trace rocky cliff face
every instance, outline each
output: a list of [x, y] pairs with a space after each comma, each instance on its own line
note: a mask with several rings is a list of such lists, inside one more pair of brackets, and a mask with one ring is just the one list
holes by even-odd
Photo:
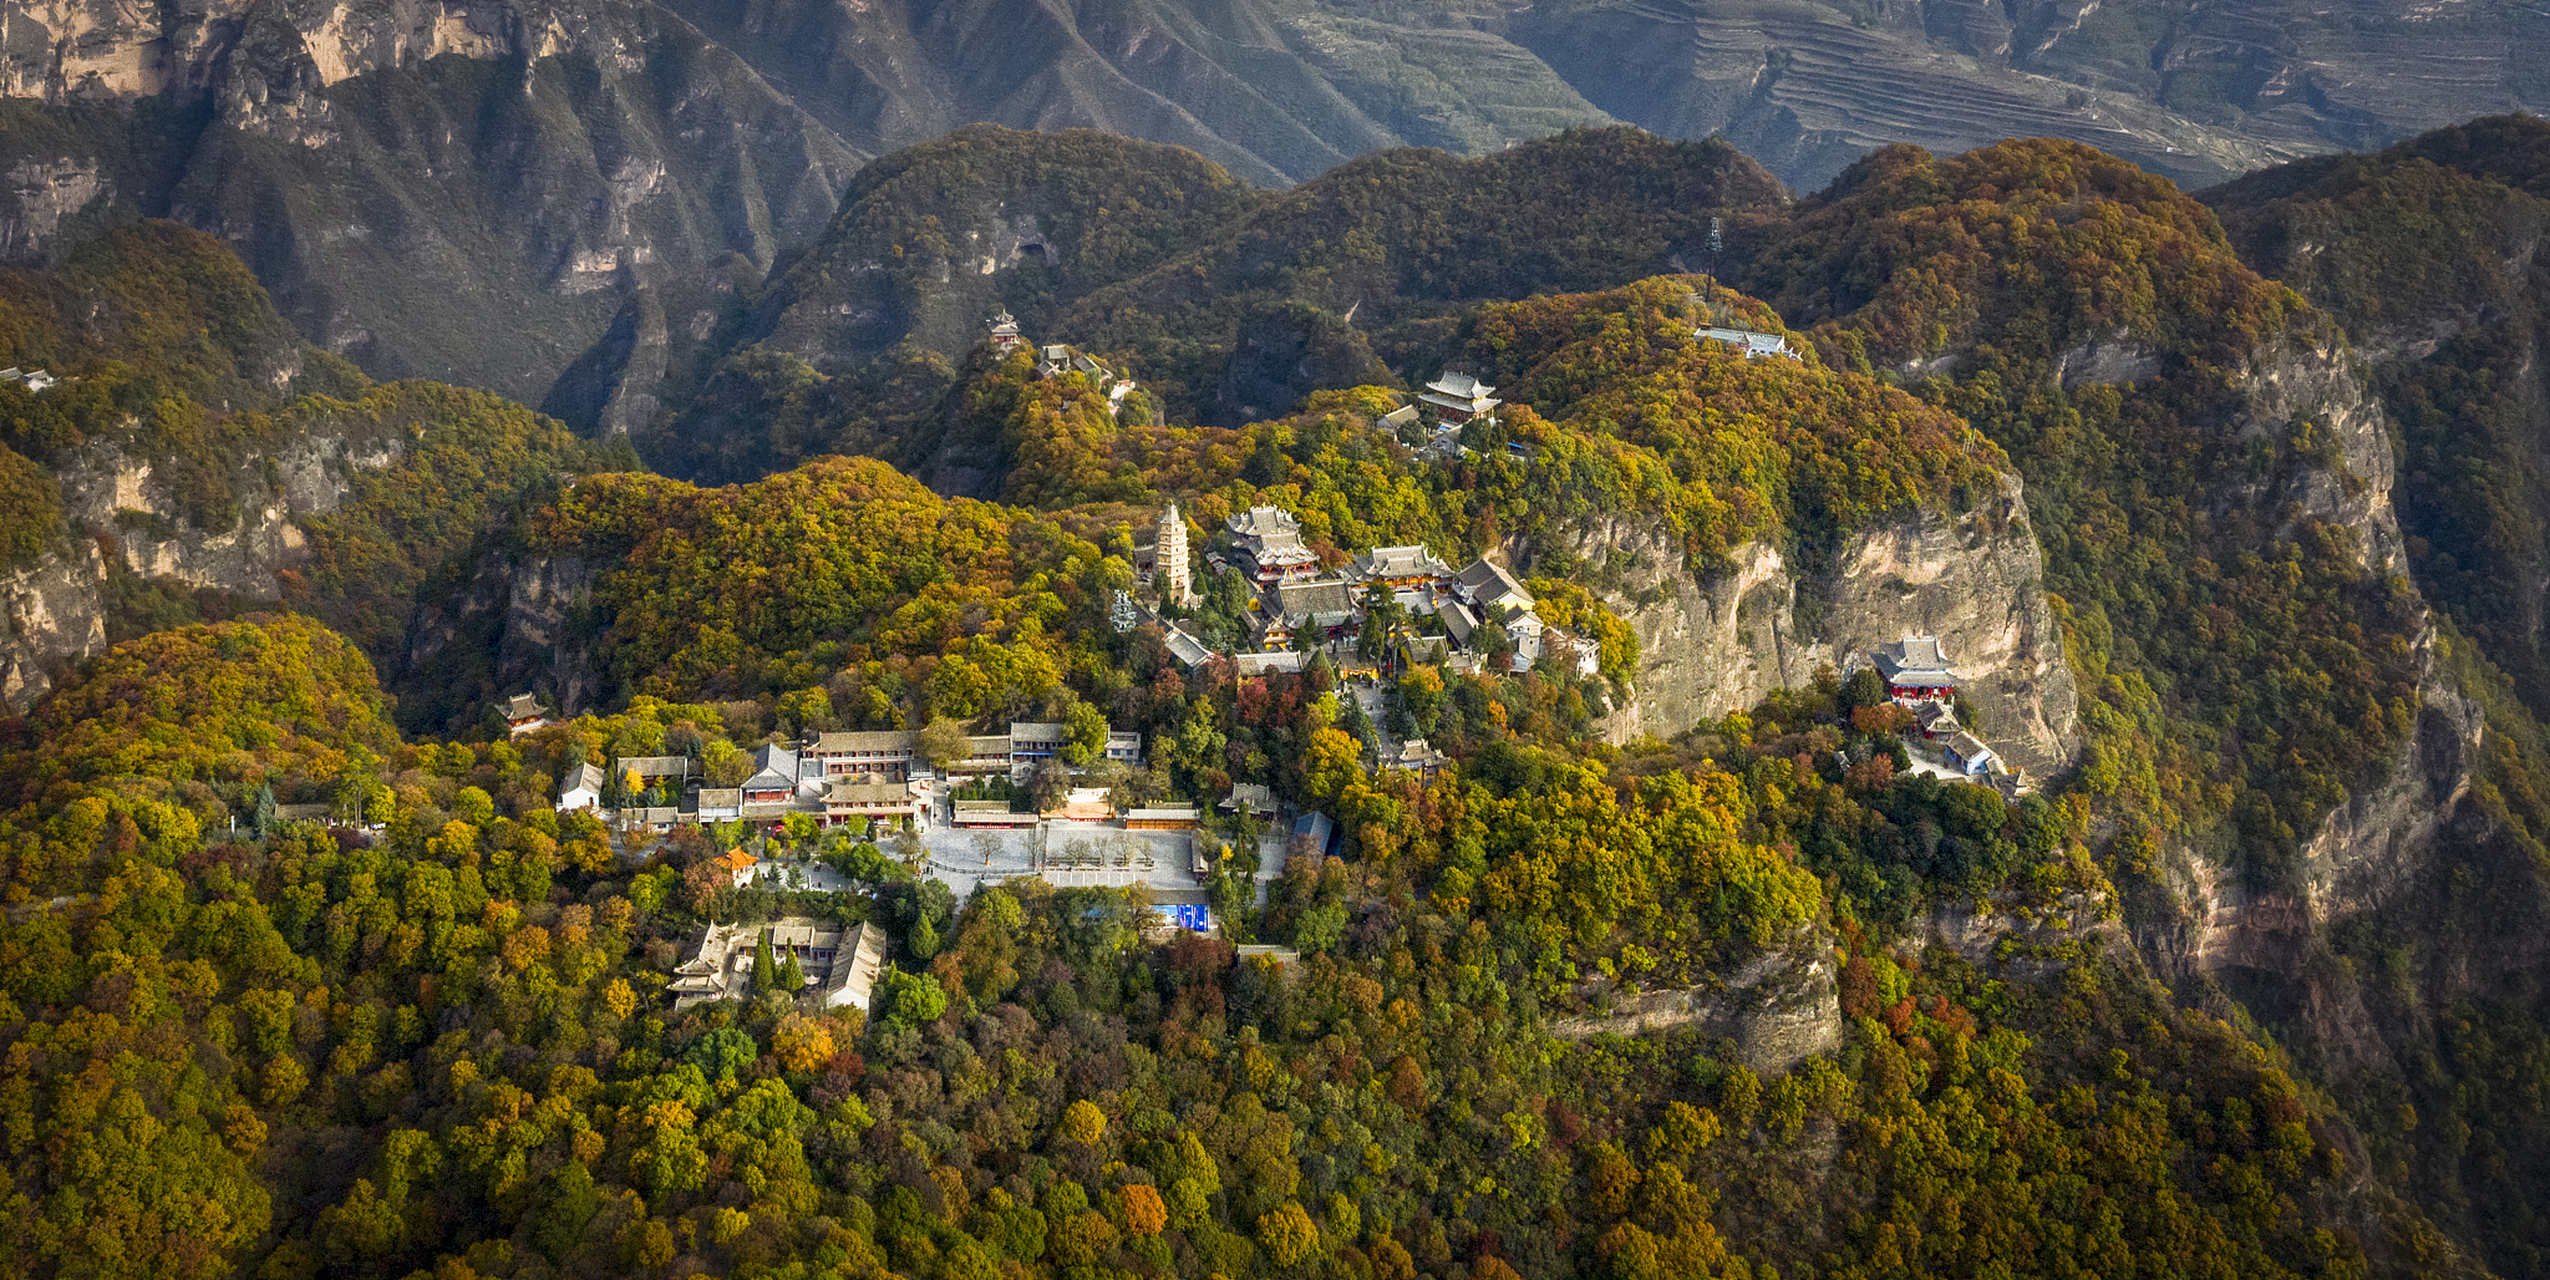
[[[2299, 468], [2275, 500], [2288, 504], [2287, 531], [2297, 519], [2313, 519], [2355, 530], [2362, 562], [2370, 573], [2394, 573], [2406, 569], [2405, 548], [2391, 497], [2395, 472], [2393, 447], [2381, 405], [2357, 375], [2342, 338], [2333, 329], [2308, 342], [2260, 352], [2235, 380], [2240, 399], [2234, 430], [2245, 440], [2283, 434], [2306, 422], [2315, 440], [2324, 440], [2324, 465]], [[2216, 491], [2216, 506], [2274, 504], [2253, 486], [2226, 485]]]
[[1603, 1034], [1626, 1035], [1696, 1025], [1711, 1037], [1732, 1040], [1744, 1065], [1766, 1078], [1777, 1077], [1806, 1057], [1836, 1049], [1843, 1040], [1843, 1020], [1838, 998], [1832, 936], [1822, 928], [1806, 926], [1741, 966], [1703, 986], [1672, 990], [1629, 993], [1615, 1000], [1605, 1012], [1553, 1019], [1551, 1033], [1568, 1039]]
[[218, 2], [165, 10], [91, 3], [17, 9], [0, 40], [0, 91], [19, 99], [0, 132], [0, 250], [21, 259], [47, 257], [97, 225], [139, 215], [171, 216], [221, 236], [235, 247], [304, 335], [388, 377], [424, 376], [487, 387], [535, 403], [561, 371], [604, 334], [626, 294], [650, 283], [686, 296], [709, 291], [713, 270], [732, 257], [758, 270], [823, 227], [862, 156], [670, 11], [649, 4], [456, 4], [388, 2], [253, 6]]
[[106, 612], [101, 589], [107, 571], [103, 556], [95, 542], [82, 540], [26, 569], [0, 579], [0, 609], [5, 609], [6, 633], [0, 633], [0, 705], [14, 712], [26, 708], [52, 688], [56, 671], [105, 648], [107, 635]]
[[582, 559], [493, 555], [484, 559], [466, 589], [418, 610], [409, 630], [400, 675], [410, 686], [422, 679], [477, 688], [533, 689], [566, 714], [576, 714], [596, 705], [602, 687], [601, 665], [591, 650], [591, 633], [577, 625], [598, 568]]
[[345, 476], [353, 470], [386, 466], [403, 453], [404, 441], [370, 431], [306, 435], [265, 459], [245, 465], [232, 482], [239, 516], [228, 528], [200, 528], [154, 479], [150, 465], [108, 446], [91, 446], [57, 472], [71, 543], [28, 569], [0, 580], [0, 606], [6, 609], [7, 631], [0, 635], [0, 705], [20, 711], [50, 690], [60, 670], [102, 651], [108, 642], [107, 581], [113, 572], [190, 588], [212, 588], [259, 600], [278, 598], [277, 572], [290, 566], [304, 543], [296, 518], [335, 510], [347, 495]]
[[1806, 569], [1762, 542], [1737, 548], [1733, 571], [1712, 577], [1694, 576], [1656, 529], [1626, 517], [1584, 532], [1570, 551], [1599, 564], [1605, 556], [1632, 566], [1627, 582], [1610, 599], [1640, 636], [1642, 659], [1633, 694], [1608, 727], [1616, 741], [1647, 733], [1669, 736], [1702, 719], [1752, 706], [1774, 688], [1806, 684], [1823, 665], [1842, 671], [1867, 662], [1877, 646], [1912, 635], [1936, 635], [1964, 678], [1979, 732], [2010, 760], [2040, 777], [2067, 762], [2080, 740], [2073, 680], [2044, 588], [2042, 561], [2018, 483], [2009, 479], [1997, 504], [1965, 514], [1923, 512], [1901, 524], [1851, 535], [1828, 566]]
[[[2395, 911], [2421, 915], [2449, 868], [2439, 865], [2438, 841], [2453, 825], [2477, 818], [2464, 810], [2487, 731], [2483, 711], [2437, 667], [2432, 633], [2420, 645], [2427, 676], [2420, 688], [2421, 712], [2412, 744], [2373, 785], [2350, 793], [2305, 843], [2295, 883], [2270, 887], [2247, 884], [2199, 858], [2182, 858], [2174, 880], [2186, 912], [2177, 918], [2145, 917], [2142, 941], [2176, 976], [2210, 976], [2290, 1027], [2334, 1068], [2347, 1073], [2375, 1065], [2387, 1055], [2382, 1028], [2366, 1009], [2358, 976], [2331, 960], [2330, 938], [2361, 918]], [[2455, 986], [2472, 991], [2480, 974], [2465, 968]]]

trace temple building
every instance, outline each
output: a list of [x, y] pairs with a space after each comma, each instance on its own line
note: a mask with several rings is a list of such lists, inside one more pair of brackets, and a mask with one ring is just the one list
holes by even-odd
[[1928, 701], [1945, 701], [1954, 697], [1961, 682], [1951, 669], [1936, 636], [1915, 636], [1881, 647], [1873, 656], [1875, 665], [1887, 685], [1890, 698], [1907, 706]]
[[1004, 310], [987, 322], [992, 343], [1002, 351], [1016, 350], [1024, 345], [1017, 320], [1008, 312]]
[[1746, 330], [1711, 327], [1697, 329], [1695, 336], [1735, 347], [1749, 360], [1777, 356], [1782, 356], [1794, 360], [1802, 359], [1798, 352], [1791, 349], [1783, 336]]
[[1253, 567], [1253, 576], [1261, 587], [1288, 580], [1300, 580], [1316, 575], [1319, 557], [1301, 541], [1298, 520], [1290, 513], [1278, 507], [1256, 507], [1230, 518], [1227, 527]]
[[839, 924], [805, 917], [785, 917], [768, 924], [709, 924], [692, 958], [679, 966], [666, 990], [674, 996], [676, 1010], [715, 1000], [746, 998], [750, 993], [755, 953], [766, 937], [777, 960], [796, 959], [803, 987], [796, 994], [816, 997], [822, 1006], [868, 1009], [873, 987], [884, 960], [885, 940], [878, 924], [860, 924], [845, 931]]
[[1428, 585], [1452, 575], [1452, 568], [1431, 554], [1424, 544], [1378, 547], [1367, 553], [1353, 557], [1352, 570], [1355, 581], [1361, 584], [1382, 583], [1393, 591]]
[[1447, 373], [1429, 384], [1419, 398], [1423, 403], [1433, 406], [1444, 423], [1458, 425], [1489, 413], [1503, 402], [1490, 394], [1497, 388], [1465, 374]]
[[520, 736], [553, 724], [551, 708], [535, 694], [525, 693], [508, 698], [502, 713], [508, 726], [510, 736]]

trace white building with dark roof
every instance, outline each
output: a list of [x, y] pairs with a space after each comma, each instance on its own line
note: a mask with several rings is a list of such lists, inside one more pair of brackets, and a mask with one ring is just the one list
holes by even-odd
[[602, 795], [607, 785], [607, 777], [601, 768], [588, 762], [577, 767], [568, 777], [562, 788], [555, 807], [560, 813], [580, 809], [599, 809]]
[[765, 744], [753, 750], [752, 757], [755, 770], [740, 787], [745, 804], [769, 804], [790, 802], [798, 796], [801, 777], [801, 763], [797, 752], [777, 744]]
[[1509, 570], [1481, 557], [1453, 575], [1449, 584], [1454, 595], [1472, 607], [1482, 619], [1504, 620], [1506, 614], [1534, 609], [1536, 599]]
[[1695, 332], [1697, 337], [1735, 347], [1748, 360], [1778, 356], [1801, 361], [1801, 354], [1790, 348], [1784, 336], [1746, 330], [1715, 327], [1702, 327]]
[[1969, 732], [1960, 731], [1952, 736], [1942, 750], [1949, 763], [1963, 773], [1970, 776], [1984, 774], [1990, 771], [1996, 758], [1994, 752], [1979, 739]]

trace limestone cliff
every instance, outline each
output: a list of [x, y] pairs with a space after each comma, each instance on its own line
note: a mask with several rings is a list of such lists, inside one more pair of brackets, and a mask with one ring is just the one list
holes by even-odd
[[[2413, 742], [2374, 785], [2351, 792], [2303, 845], [2298, 873], [2288, 884], [2249, 884], [2196, 856], [2182, 859], [2173, 874], [2184, 915], [2144, 915], [2141, 941], [2179, 977], [2206, 975], [2279, 1017], [2338, 1071], [2362, 1070], [2386, 1056], [2380, 1026], [2367, 1012], [2357, 976], [2331, 961], [2330, 935], [2358, 917], [2400, 911], [2422, 914], [2439, 876], [2438, 841], [2454, 824], [2477, 819], [2464, 811], [2486, 733], [2485, 715], [2435, 660], [2438, 638], [2429, 632], [2419, 647], [2426, 678], [2420, 686], [2421, 710]], [[2468, 991], [2473, 973], [2465, 968], [2460, 985]]]
[[[594, 638], [581, 614], [591, 592], [596, 566], [578, 558], [518, 557], [500, 553], [484, 557], [464, 589], [423, 605], [412, 619], [399, 668], [404, 686], [401, 697], [433, 703], [419, 711], [452, 715], [470, 709], [471, 693], [481, 690], [537, 690], [558, 709], [573, 715], [595, 706], [601, 693], [601, 663], [593, 652]], [[428, 683], [459, 690], [454, 697]]]
[[351, 428], [303, 436], [265, 458], [246, 462], [231, 481], [238, 518], [227, 528], [201, 528], [153, 476], [151, 465], [108, 445], [91, 445], [56, 472], [70, 541], [35, 565], [0, 580], [0, 608], [6, 609], [7, 629], [0, 637], [0, 705], [20, 711], [50, 690], [59, 671], [103, 650], [109, 641], [108, 579], [112, 572], [189, 588], [212, 588], [255, 599], [278, 598], [277, 572], [292, 565], [304, 542], [296, 518], [335, 510], [347, 495], [344, 477], [353, 470], [384, 466], [402, 455], [406, 442], [390, 433]]
[[101, 588], [106, 572], [104, 557], [94, 542], [84, 540], [21, 571], [0, 578], [0, 609], [5, 609], [6, 631], [0, 634], [0, 705], [12, 711], [22, 710], [52, 688], [55, 673], [68, 664], [102, 650], [108, 634]]
[[1835, 1050], [1843, 1041], [1843, 1019], [1838, 1001], [1832, 936], [1820, 926], [1805, 926], [1742, 965], [1699, 987], [1613, 995], [1608, 979], [1590, 983], [1610, 1002], [1602, 1011], [1553, 1019], [1549, 1030], [1558, 1037], [1581, 1038], [1598, 1034], [1628, 1035], [1695, 1025], [1711, 1036], [1734, 1041], [1744, 1064], [1766, 1078], [1781, 1074], [1806, 1057]]
[[[18, 260], [51, 258], [101, 224], [169, 215], [227, 239], [305, 336], [385, 377], [423, 376], [478, 385], [535, 403], [561, 371], [605, 334], [626, 292], [654, 283], [692, 300], [731, 257], [758, 271], [821, 228], [862, 157], [676, 14], [651, 4], [448, 3], [384, 0], [268, 5], [215, 1], [166, 9], [71, 2], [13, 9], [0, 35], [0, 97], [13, 98], [0, 138], [0, 250]], [[634, 396], [649, 395], [661, 370], [639, 368]]]
[[2080, 743], [2073, 679], [2043, 583], [2042, 559], [2017, 480], [2006, 479], [1999, 501], [1966, 513], [1923, 511], [1900, 523], [1850, 535], [1825, 566], [1807, 569], [1765, 542], [1738, 547], [1732, 572], [1694, 575], [1655, 527], [1625, 516], [1584, 531], [1569, 551], [1594, 563], [1628, 564], [1627, 580], [1609, 598], [1640, 636], [1642, 658], [1633, 693], [1608, 726], [1616, 741], [1650, 733], [1668, 737], [1701, 720], [1751, 706], [1774, 688], [1806, 684], [1823, 665], [1842, 670], [1866, 663], [1877, 646], [1914, 634], [1937, 635], [1966, 685], [1978, 732], [2013, 762], [2039, 777], [2063, 765]]

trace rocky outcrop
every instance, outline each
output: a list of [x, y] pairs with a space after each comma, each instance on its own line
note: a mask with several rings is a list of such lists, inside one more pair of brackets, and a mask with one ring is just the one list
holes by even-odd
[[2486, 733], [2485, 713], [2439, 668], [2434, 651], [2440, 640], [2431, 632], [2421, 639], [2420, 714], [2410, 743], [2376, 781], [2347, 795], [2302, 845], [2296, 874], [2275, 884], [2253, 884], [2181, 849], [2173, 883], [2185, 914], [2143, 921], [2145, 948], [2179, 976], [2206, 975], [2267, 1004], [2306, 1034], [2332, 1064], [2344, 1068], [2375, 1064], [2386, 1055], [2379, 1027], [2364, 1008], [2355, 976], [2330, 961], [2329, 932], [2355, 916], [2408, 910], [2434, 890], [2438, 838], [2462, 820]]
[[[423, 377], [478, 386], [532, 402], [608, 328], [625, 294], [654, 283], [697, 292], [738, 258], [755, 274], [820, 231], [863, 157], [670, 10], [646, 3], [552, 4], [531, 0], [469, 5], [401, 0], [253, 6], [233, 0], [158, 9], [87, 1], [15, 9], [0, 33], [0, 94], [30, 99], [0, 136], [0, 254], [21, 261], [53, 257], [105, 225], [142, 216], [168, 216], [221, 236], [240, 253], [303, 335], [385, 377]], [[662, 376], [642, 362], [628, 370], [633, 413]]]
[[562, 712], [571, 715], [598, 702], [600, 674], [589, 650], [590, 637], [575, 635], [569, 618], [590, 595], [596, 570], [589, 562], [573, 557], [533, 559], [516, 567], [510, 578], [505, 627], [499, 649], [499, 680], [507, 686], [535, 687], [548, 693]]
[[539, 691], [555, 707], [571, 716], [598, 704], [602, 690], [601, 666], [592, 650], [592, 634], [581, 615], [599, 569], [589, 562], [574, 557], [516, 557], [500, 553], [484, 558], [466, 589], [421, 607], [411, 621], [400, 670], [411, 678], [424, 675], [447, 688], [414, 691], [416, 697], [435, 704], [430, 712], [455, 712], [497, 691]]
[[1606, 1012], [1553, 1019], [1550, 1033], [1567, 1039], [1606, 1033], [1623, 1035], [1697, 1025], [1708, 1035], [1734, 1041], [1745, 1066], [1766, 1077], [1779, 1075], [1806, 1057], [1838, 1048], [1843, 1030], [1830, 937], [1819, 928], [1806, 927], [1721, 978], [1699, 987], [1619, 995]]
[[[2361, 562], [2374, 573], [2405, 572], [2405, 548], [2391, 499], [2394, 477], [2393, 448], [2380, 405], [2357, 377], [2343, 340], [2333, 329], [2304, 342], [2265, 344], [2235, 380], [2240, 402], [2232, 428], [2242, 440], [2281, 438], [2298, 442], [2303, 453], [2318, 453], [2320, 465], [2296, 467], [2277, 498], [2291, 506], [2285, 534], [2302, 518], [2349, 527], [2358, 533]], [[2216, 506], [2267, 505], [2268, 496], [2253, 485], [2225, 485], [2216, 491]]]
[[1978, 731], [2008, 759], [2040, 777], [2066, 763], [2080, 741], [2075, 689], [2043, 581], [2043, 564], [2017, 480], [2006, 478], [1999, 501], [1965, 514], [1923, 511], [1902, 522], [1850, 535], [1828, 567], [1803, 569], [1767, 543], [1749, 543], [1735, 550], [1732, 570], [1703, 577], [1685, 568], [1678, 548], [1651, 525], [1624, 517], [1584, 530], [1569, 551], [1590, 562], [1632, 566], [1609, 602], [1639, 634], [1642, 657], [1633, 693], [1607, 727], [1620, 742], [1646, 733], [1669, 737], [1704, 719], [1751, 707], [1774, 688], [1807, 684], [1821, 666], [1843, 671], [1867, 663], [1877, 646], [1913, 635], [1937, 635], [1962, 678]]
[[0, 705], [12, 711], [22, 710], [51, 689], [58, 673], [68, 666], [105, 648], [107, 634], [105, 608], [100, 588], [106, 571], [103, 554], [92, 540], [78, 540], [66, 551], [48, 556], [31, 567], [0, 578], [0, 610], [5, 616], [5, 632], [0, 632]]
[[541, 411], [581, 428], [607, 435], [625, 435], [652, 427], [659, 405], [659, 390], [668, 366], [670, 336], [661, 291], [648, 288], [629, 296], [604, 336], [560, 376], [540, 406]]
[[105, 444], [91, 445], [57, 472], [65, 522], [74, 534], [66, 547], [0, 582], [0, 608], [6, 608], [7, 631], [0, 635], [0, 705], [21, 710], [47, 692], [62, 669], [104, 650], [108, 640], [106, 585], [111, 570], [194, 589], [211, 588], [255, 599], [278, 598], [277, 572], [290, 566], [305, 544], [296, 519], [335, 510], [349, 493], [346, 476], [355, 470], [385, 466], [404, 454], [405, 442], [394, 435], [313, 433], [243, 467], [231, 481], [238, 517], [224, 528], [200, 528], [154, 478], [150, 464]]

